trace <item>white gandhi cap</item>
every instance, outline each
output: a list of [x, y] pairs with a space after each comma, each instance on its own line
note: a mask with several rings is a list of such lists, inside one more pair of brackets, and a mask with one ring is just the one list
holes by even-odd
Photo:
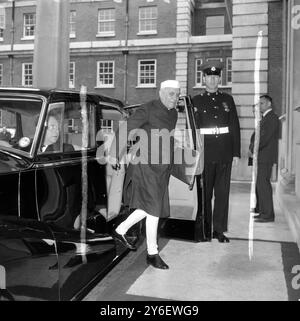
[[160, 87], [161, 89], [166, 88], [176, 88], [180, 89], [180, 85], [178, 81], [176, 80], [167, 80], [162, 82]]

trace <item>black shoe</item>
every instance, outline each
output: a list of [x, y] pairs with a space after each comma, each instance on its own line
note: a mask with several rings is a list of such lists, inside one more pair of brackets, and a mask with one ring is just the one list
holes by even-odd
[[226, 242], [224, 243], [228, 243], [231, 241], [222, 233], [221, 233], [214, 231], [213, 234], [213, 238], [219, 239], [217, 240], [222, 243]]
[[255, 222], [264, 223], [270, 222], [274, 222], [274, 218], [265, 218], [262, 217], [255, 219]]
[[118, 233], [114, 230], [112, 232], [112, 237], [117, 240], [121, 242], [124, 246], [131, 250], [136, 250], [136, 246], [131, 243], [129, 239], [128, 239], [126, 235], [122, 235]]
[[156, 254], [154, 255], [147, 255], [147, 256], [146, 260], [147, 264], [151, 265], [156, 268], [161, 269], [169, 269], [169, 266], [163, 261], [159, 255], [160, 254]]

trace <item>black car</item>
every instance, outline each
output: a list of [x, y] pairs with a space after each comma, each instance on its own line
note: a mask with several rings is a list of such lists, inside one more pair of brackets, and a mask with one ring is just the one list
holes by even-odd
[[[98, 276], [104, 273], [116, 262], [125, 250], [119, 249], [109, 234], [109, 224], [118, 213], [110, 213], [107, 208], [107, 191], [109, 187], [109, 178], [107, 166], [96, 159], [97, 147], [104, 141], [97, 141], [95, 137], [110, 135], [120, 119], [127, 118], [121, 102], [115, 99], [94, 94], [87, 94], [83, 100], [79, 93], [53, 90], [47, 91], [31, 89], [3, 89], [0, 93], [0, 300], [69, 300], [79, 298]], [[87, 217], [86, 224], [82, 218]]]
[[[74, 300], [82, 298], [88, 289], [127, 253], [126, 249], [115, 242], [110, 235], [112, 227], [128, 214], [122, 205], [122, 189], [125, 172], [125, 167], [116, 172], [103, 159], [112, 137], [119, 125], [119, 121], [124, 121], [137, 106], [125, 107], [119, 100], [95, 94], [82, 95], [78, 92], [69, 91], [1, 88], [0, 93], [0, 300]], [[201, 193], [197, 193], [198, 184], [194, 184], [194, 177], [190, 177], [190, 188], [177, 178], [172, 177], [170, 183], [171, 218], [164, 225], [166, 234], [177, 233], [178, 226], [177, 222], [196, 222], [201, 212]], [[201, 151], [203, 147], [196, 133], [192, 106], [188, 97], [182, 97], [177, 107], [179, 114], [175, 135], [179, 146]], [[130, 235], [135, 239], [141, 236], [141, 226]]]

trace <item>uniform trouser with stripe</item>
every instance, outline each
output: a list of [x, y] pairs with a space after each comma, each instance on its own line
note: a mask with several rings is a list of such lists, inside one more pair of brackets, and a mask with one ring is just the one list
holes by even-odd
[[[232, 162], [220, 163], [222, 162], [210, 162], [204, 164], [204, 191], [205, 195], [204, 218], [204, 224], [207, 237], [211, 237], [211, 230], [222, 233], [227, 231], [228, 219], [229, 195], [230, 189], [230, 185]], [[212, 199], [214, 195], [214, 204], [212, 208]]]

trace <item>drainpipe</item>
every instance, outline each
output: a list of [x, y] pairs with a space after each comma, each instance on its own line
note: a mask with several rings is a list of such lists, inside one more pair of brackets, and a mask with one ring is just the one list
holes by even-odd
[[228, 18], [229, 23], [231, 31], [232, 34], [232, 18], [231, 13], [229, 8], [229, 4], [232, 8], [232, 5], [229, 0], [225, 0], [225, 4]]
[[124, 104], [127, 104], [127, 92], [128, 64], [128, 56], [129, 52], [128, 47], [128, 41], [129, 21], [129, 0], [126, 0], [126, 7], [125, 26], [125, 41], [124, 48], [122, 51], [122, 52], [124, 56], [124, 76], [123, 95], [123, 100]]
[[286, 118], [287, 122], [287, 148], [286, 152], [287, 158], [287, 163], [286, 167], [288, 171], [288, 173], [293, 174], [293, 160], [292, 162], [293, 156], [293, 113], [292, 109], [293, 105], [293, 76], [294, 78], [293, 71], [293, 64], [294, 42], [293, 40], [294, 36], [294, 32], [291, 26], [292, 13], [292, 9], [294, 5], [294, 0], [288, 2], [288, 28], [287, 63], [287, 73], [288, 77], [287, 86], [287, 106], [286, 104], [287, 112]]
[[12, 0], [12, 4], [11, 25], [11, 38], [10, 53], [8, 54], [10, 65], [10, 86], [12, 87], [14, 83], [14, 57], [13, 53], [14, 47], [14, 39], [15, 27], [14, 29], [15, 21], [15, 0]]

